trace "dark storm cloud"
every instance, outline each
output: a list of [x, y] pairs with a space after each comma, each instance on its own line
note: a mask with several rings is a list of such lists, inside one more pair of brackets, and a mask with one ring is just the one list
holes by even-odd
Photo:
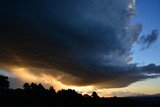
[[[136, 42], [141, 31], [141, 24], [131, 25], [129, 23], [131, 18], [135, 13], [133, 0], [62, 0], [31, 0], [21, 1], [23, 0], [9, 1], [6, 0], [1, 7], [1, 16], [0, 21], [1, 25], [0, 32], [0, 66], [5, 69], [5, 66], [14, 66], [27, 67], [34, 73], [38, 75], [40, 73], [47, 73], [56, 76], [61, 76], [61, 81], [66, 84], [75, 85], [87, 85], [94, 84], [100, 87], [123, 87], [140, 80], [158, 77], [155, 75], [145, 75], [145, 70], [141, 69], [135, 65], [127, 64], [133, 59], [130, 57], [131, 53], [132, 44]], [[152, 73], [152, 68], [148, 70]], [[157, 66], [153, 66], [158, 70]]]
[[152, 34], [145, 35], [141, 37], [140, 38], [138, 41], [139, 44], [142, 44], [143, 48], [143, 49], [147, 49], [154, 43], [155, 43], [158, 38], [158, 30], [154, 30], [150, 33]]
[[[144, 66], [140, 68], [147, 73], [152, 74], [156, 73], [155, 74], [157, 73], [158, 74], [160, 74], [160, 66], [156, 66], [155, 64], [149, 64], [148, 66]], [[152, 72], [151, 73], [151, 71], [152, 71]]]

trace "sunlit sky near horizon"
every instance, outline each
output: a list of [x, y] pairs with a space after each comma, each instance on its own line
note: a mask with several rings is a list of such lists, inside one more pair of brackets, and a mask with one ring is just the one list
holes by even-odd
[[135, 0], [115, 0], [80, 0], [49, 0], [45, 1], [41, 0], [36, 1], [25, 1], [5, 2], [0, 11], [3, 15], [0, 19], [2, 29], [0, 31], [0, 74], [10, 77], [11, 87], [12, 88], [22, 87], [24, 82], [33, 82], [40, 83], [40, 82], [46, 86], [53, 85], [57, 91], [62, 88], [66, 89], [71, 88], [84, 94], [91, 94], [92, 91], [96, 91], [100, 96], [137, 96], [145, 94], [155, 94], [160, 93], [160, 38], [158, 32], [160, 29], [160, 0]]

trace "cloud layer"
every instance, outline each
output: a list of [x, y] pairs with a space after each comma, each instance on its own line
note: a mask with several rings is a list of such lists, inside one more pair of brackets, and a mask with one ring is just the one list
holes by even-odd
[[[28, 68], [33, 73], [37, 75], [44, 73], [52, 75], [55, 77], [61, 77], [61, 82], [70, 85], [78, 85], [82, 86], [89, 85], [94, 85], [98, 87], [124, 87], [134, 82], [149, 78], [156, 78], [158, 75], [147, 75], [144, 73], [152, 72], [152, 69], [138, 67], [133, 64], [129, 64], [132, 59], [130, 56], [132, 45], [138, 40], [142, 27], [140, 24], [131, 25], [130, 22], [131, 18], [135, 15], [135, 4], [134, 0], [66, 0], [30, 0], [22, 1], [18, 0], [9, 2], [6, 0], [1, 8], [1, 16], [0, 21], [1, 25], [0, 34], [0, 66], [5, 69], [8, 67], [16, 66]], [[154, 65], [154, 69], [158, 69], [156, 73], [159, 73], [159, 66]], [[150, 41], [145, 43], [150, 45]]]

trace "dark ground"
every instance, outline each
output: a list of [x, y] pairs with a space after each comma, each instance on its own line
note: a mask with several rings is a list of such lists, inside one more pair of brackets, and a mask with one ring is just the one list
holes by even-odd
[[82, 95], [78, 93], [74, 90], [69, 89], [67, 90], [61, 90], [57, 92], [56, 93], [53, 87], [48, 88], [50, 89], [46, 89], [40, 84], [31, 83], [31, 84], [26, 83], [23, 85], [23, 89], [9, 89], [9, 85], [8, 78], [3, 76], [0, 76], [0, 107], [160, 107], [160, 95], [154, 96], [148, 96], [121, 98], [116, 97], [106, 98], [100, 98], [97, 94], [96, 92], [93, 92], [91, 96], [87, 95]]
[[119, 98], [115, 97], [109, 98], [102, 98], [98, 97], [94, 91], [95, 95], [93, 93], [92, 96], [84, 95], [79, 94], [73, 90], [63, 90], [59, 91], [56, 93], [52, 90], [45, 90], [41, 91], [31, 90], [27, 90], [17, 89], [15, 90], [8, 90], [5, 92], [3, 92], [3, 96], [1, 93], [0, 100], [0, 107], [122, 107], [160, 107], [160, 97], [156, 96], [157, 97], [137, 97]]

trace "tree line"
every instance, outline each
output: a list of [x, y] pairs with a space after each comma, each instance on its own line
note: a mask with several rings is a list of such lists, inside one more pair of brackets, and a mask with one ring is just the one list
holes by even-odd
[[15, 89], [11, 89], [9, 88], [9, 84], [8, 77], [2, 76], [0, 74], [0, 107], [120, 107], [118, 106], [127, 107], [151, 107], [149, 106], [156, 107], [160, 107], [160, 102], [154, 103], [148, 103], [148, 104], [141, 102], [141, 101], [129, 98], [120, 98], [116, 97], [104, 98], [99, 97], [97, 93], [95, 91], [90, 95], [85, 94], [85, 95], [78, 93], [74, 90], [70, 89], [66, 90], [63, 89], [56, 92], [53, 86], [51, 86], [47, 89], [40, 83], [38, 84], [34, 83], [28, 84], [30, 83], [26, 83], [23, 85], [23, 89], [19, 88]]

